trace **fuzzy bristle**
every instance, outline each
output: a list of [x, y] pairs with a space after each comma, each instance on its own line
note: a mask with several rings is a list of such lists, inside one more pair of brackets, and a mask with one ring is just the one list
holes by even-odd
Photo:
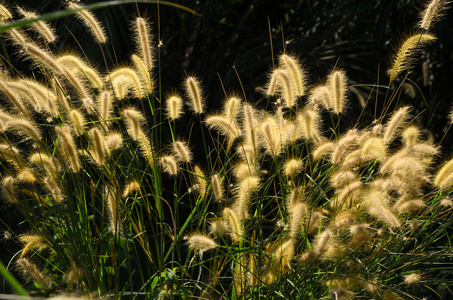
[[204, 103], [203, 94], [200, 82], [197, 78], [192, 76], [188, 76], [185, 80], [184, 83], [184, 87], [186, 94], [190, 101], [189, 104], [190, 107], [195, 114], [202, 114], [204, 111]]
[[433, 35], [427, 33], [419, 34], [421, 33], [416, 33], [407, 38], [404, 42], [400, 47], [395, 57], [391, 68], [390, 79], [390, 85], [398, 75], [409, 68], [411, 63], [413, 63], [413, 58], [418, 49], [422, 46], [428, 44], [432, 42], [436, 39]]
[[208, 235], [200, 234], [193, 234], [186, 238], [188, 247], [196, 252], [203, 252], [214, 249], [217, 247], [217, 243], [210, 237]]
[[328, 76], [328, 85], [330, 89], [331, 93], [331, 99], [332, 103], [331, 106], [333, 109], [334, 113], [339, 114], [343, 112], [346, 106], [347, 82], [347, 78], [345, 72], [342, 70], [335, 70]]
[[28, 258], [19, 258], [16, 263], [18, 268], [26, 275], [30, 276], [39, 283], [44, 290], [49, 290], [50, 288], [51, 283], [49, 281], [41, 271], [32, 263], [30, 261]]
[[161, 157], [161, 160], [160, 160], [163, 171], [171, 176], [175, 176], [177, 175], [179, 170], [178, 167], [177, 162], [175, 157], [170, 155], [165, 155]]
[[123, 198], [125, 198], [135, 192], [140, 193], [141, 188], [140, 187], [140, 183], [137, 181], [133, 180], [133, 181], [128, 182], [123, 189], [123, 193], [122, 194]]
[[147, 72], [151, 71], [153, 67], [153, 48], [151, 44], [152, 39], [150, 26], [148, 20], [139, 16], [135, 21], [134, 26], [134, 30], [137, 41], [139, 55], [141, 59], [143, 59], [144, 64]]
[[173, 152], [177, 159], [185, 163], [190, 163], [192, 159], [192, 154], [190, 149], [185, 141], [175, 141], [173, 145]]
[[103, 26], [100, 21], [96, 18], [92, 12], [83, 9], [83, 6], [79, 5], [74, 2], [70, 2], [66, 4], [68, 9], [79, 9], [76, 15], [78, 19], [82, 21], [84, 25], [89, 31], [95, 39], [97, 43], [103, 44], [107, 42], [107, 37], [105, 33], [105, 30]]

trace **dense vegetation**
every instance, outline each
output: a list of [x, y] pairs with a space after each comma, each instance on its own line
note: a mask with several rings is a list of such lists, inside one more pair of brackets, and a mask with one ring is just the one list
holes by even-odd
[[[449, 148], [438, 145], [448, 134], [448, 104], [438, 100], [452, 93], [450, 89], [434, 90], [443, 79], [430, 63], [431, 55], [446, 63], [441, 51], [451, 42], [439, 38], [437, 32], [448, 7], [447, 1], [430, 1], [422, 8], [419, 3], [390, 1], [385, 5], [339, 1], [283, 3], [271, 14], [259, 0], [252, 6], [240, 1], [215, 7], [201, 1], [196, 7], [178, 7], [171, 3], [149, 7], [149, 19], [140, 5], [113, 6], [91, 11], [77, 2], [67, 2], [61, 13], [76, 14], [68, 26], [61, 26], [66, 18], [50, 19], [26, 8], [1, 5], [4, 53], [0, 79], [0, 162], [4, 237], [9, 249], [2, 256], [6, 292], [50, 298], [61, 293], [95, 297], [243, 299], [255, 298], [348, 299], [354, 298], [405, 299], [452, 296], [451, 252], [453, 161], [449, 159]], [[398, 26], [405, 35], [381, 65], [374, 59], [383, 53], [378, 43], [396, 34], [389, 24]], [[281, 17], [281, 25], [270, 19], [253, 34], [245, 30], [253, 17], [269, 15]], [[127, 28], [102, 14], [123, 15], [125, 7], [136, 13]], [[393, 15], [417, 7], [421, 9], [416, 19]], [[11, 21], [23, 18], [34, 20], [25, 26], [8, 27]], [[354, 32], [366, 29], [359, 40]], [[191, 15], [202, 10], [203, 16]]]

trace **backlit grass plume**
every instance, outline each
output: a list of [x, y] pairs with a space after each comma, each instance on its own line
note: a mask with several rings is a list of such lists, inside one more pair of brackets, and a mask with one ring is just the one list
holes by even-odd
[[90, 32], [94, 38], [96, 42], [101, 44], [107, 42], [107, 37], [103, 26], [93, 13], [87, 10], [83, 10], [83, 6], [76, 3], [76, 1], [70, 1], [66, 4], [68, 9], [80, 9], [80, 11], [76, 14], [77, 18], [81, 20], [84, 25]]
[[410, 66], [414, 61], [416, 57], [417, 50], [426, 45], [432, 42], [436, 39], [434, 35], [427, 33], [416, 33], [408, 37], [407, 37], [399, 48], [393, 61], [390, 70], [390, 85], [398, 75], [403, 71], [407, 71]]

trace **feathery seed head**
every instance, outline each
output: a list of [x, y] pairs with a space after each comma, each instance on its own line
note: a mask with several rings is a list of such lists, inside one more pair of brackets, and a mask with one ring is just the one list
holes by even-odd
[[38, 234], [27, 234], [19, 237], [19, 239], [24, 245], [24, 247], [21, 253], [20, 257], [23, 258], [29, 251], [36, 250], [42, 250], [48, 248], [49, 246], [47, 242], [43, 236]]
[[221, 181], [218, 174], [214, 174], [211, 178], [211, 183], [213, 191], [214, 196], [216, 201], [220, 201], [223, 200], [223, 187]]
[[30, 113], [26, 105], [18, 95], [10, 88], [8, 86], [4, 81], [0, 80], [0, 89], [8, 98], [14, 106], [17, 111], [22, 115], [24, 116], [28, 116], [31, 114]]
[[362, 149], [362, 154], [367, 157], [381, 161], [384, 161], [387, 155], [387, 149], [386, 144], [385, 144], [383, 139], [379, 137], [371, 137], [367, 139], [367, 141], [363, 144]]
[[175, 157], [171, 155], [163, 155], [160, 160], [163, 171], [171, 176], [176, 176], [178, 173], [179, 169]]
[[197, 78], [193, 76], [187, 76], [187, 77], [184, 81], [184, 87], [186, 94], [189, 99], [190, 100], [188, 104], [191, 109], [195, 114], [199, 114], [203, 113], [204, 109], [204, 104], [203, 93], [200, 82], [199, 82], [198, 78]]
[[404, 283], [407, 285], [415, 285], [419, 283], [421, 281], [422, 277], [420, 274], [416, 273], [411, 273], [413, 274], [404, 275]]
[[332, 107], [333, 102], [331, 98], [332, 96], [330, 91], [326, 85], [321, 85], [314, 87], [310, 92], [309, 98], [309, 102], [313, 105], [320, 105], [324, 107], [327, 110], [333, 109], [333, 105]]
[[416, 33], [406, 38], [400, 47], [393, 61], [391, 69], [389, 70], [390, 74], [390, 85], [396, 77], [402, 72], [408, 69], [413, 62], [414, 56], [417, 52], [417, 50], [423, 46], [432, 42], [436, 39], [433, 35], [426, 33]]
[[19, 201], [18, 200], [15, 194], [15, 185], [16, 179], [12, 176], [7, 176], [3, 177], [1, 185], [2, 189], [2, 193], [5, 198], [9, 203], [15, 204]]
[[90, 135], [93, 142], [93, 156], [95, 163], [101, 166], [105, 163], [105, 141], [104, 136], [103, 136], [98, 128], [95, 127], [90, 130]]
[[221, 116], [215, 115], [214, 115], [207, 118], [206, 119], [206, 124], [212, 129], [218, 130], [220, 133], [226, 136], [232, 141], [240, 137], [240, 130], [236, 123]]
[[410, 108], [408, 105], [397, 110], [392, 116], [386, 125], [383, 139], [385, 144], [388, 144], [393, 141], [396, 137], [406, 125], [410, 117], [409, 112], [410, 114]]
[[180, 141], [175, 141], [173, 145], [173, 153], [177, 159], [178, 160], [185, 163], [190, 163], [192, 159], [192, 154], [190, 149], [185, 141], [179, 140]]
[[4, 5], [0, 5], [0, 22], [2, 22], [2, 23], [8, 20], [12, 20], [13, 17], [10, 11]]
[[335, 150], [336, 144], [332, 142], [324, 142], [326, 143], [318, 144], [312, 154], [314, 160], [318, 160], [331, 153]]
[[49, 176], [44, 178], [43, 182], [46, 187], [52, 195], [52, 196], [57, 203], [59, 203], [63, 201], [63, 197], [62, 192], [58, 184], [53, 177], [49, 177]]
[[275, 250], [273, 254], [273, 258], [272, 273], [275, 274], [279, 274], [287, 271], [291, 269], [290, 264], [291, 261], [294, 256], [294, 246], [293, 241], [294, 240], [290, 239], [286, 241], [279, 243], [275, 246]]
[[194, 170], [194, 176], [195, 182], [198, 188], [199, 193], [202, 198], [205, 196], [206, 192], [208, 186], [206, 181], [206, 177], [204, 173], [201, 168], [197, 165], [195, 165]]
[[172, 93], [168, 98], [167, 96], [166, 104], [166, 108], [165, 108], [168, 118], [172, 121], [179, 119], [183, 112], [183, 101], [181, 97], [177, 94], [176, 93]]
[[106, 139], [105, 144], [107, 153], [111, 154], [112, 151], [116, 150], [121, 148], [123, 143], [122, 136], [120, 133], [116, 132], [109, 132], [106, 137]]
[[315, 144], [319, 144], [320, 140], [319, 131], [320, 120], [320, 116], [318, 112], [309, 108], [307, 108], [302, 111], [297, 113], [297, 122], [301, 129], [302, 136], [307, 139], [314, 139]]
[[150, 94], [153, 92], [154, 87], [154, 83], [153, 83], [151, 78], [150, 71], [147, 69], [145, 64], [143, 60], [138, 56], [134, 54], [131, 58], [134, 65], [136, 71], [142, 83], [142, 85], [146, 87], [146, 89], [145, 87], [147, 93]]
[[410, 125], [405, 128], [402, 133], [402, 137], [403, 143], [405, 147], [409, 147], [419, 143], [421, 137], [421, 133], [420, 129], [416, 126], [414, 125]]
[[214, 249], [217, 247], [217, 243], [210, 237], [208, 235], [202, 234], [193, 234], [187, 237], [186, 238], [188, 247], [196, 252], [203, 252]]
[[433, 0], [429, 2], [426, 2], [425, 8], [421, 14], [421, 19], [418, 25], [421, 29], [427, 30], [431, 27], [433, 23], [442, 17], [446, 9], [448, 8], [447, 5], [450, 2], [446, 0]]
[[92, 86], [98, 89], [102, 89], [104, 84], [97, 70], [91, 67], [85, 62], [76, 54], [69, 53], [64, 55], [60, 55], [57, 60], [57, 63], [65, 67], [71, 71], [76, 73], [80, 77], [89, 81]]
[[146, 134], [145, 134], [141, 128], [138, 134], [138, 144], [139, 148], [141, 151], [148, 164], [152, 167], [154, 166], [154, 156], [155, 156], [153, 144]]
[[288, 210], [292, 210], [292, 209], [297, 203], [301, 202], [302, 190], [302, 188], [298, 187], [292, 189], [287, 200], [287, 201], [286, 205]]
[[152, 70], [153, 66], [153, 54], [154, 50], [151, 43], [152, 39], [151, 30], [148, 20], [142, 17], [137, 17], [133, 25], [135, 36], [136, 41], [137, 39], [137, 45], [139, 56], [143, 61], [146, 69], [148, 72]]
[[83, 10], [83, 6], [76, 4], [74, 0], [74, 2], [67, 2], [67, 9], [82, 9], [77, 12], [76, 16], [84, 25], [89, 31], [94, 38], [96, 42], [102, 44], [107, 42], [107, 37], [105, 33], [105, 29], [101, 23], [95, 16], [92, 12], [84, 9]]
[[303, 67], [301, 62], [293, 55], [283, 54], [279, 56], [279, 63], [282, 68], [287, 71], [289, 76], [292, 83], [291, 85], [294, 90], [295, 95], [299, 97], [305, 95], [306, 83], [307, 74]]
[[243, 107], [243, 121], [242, 126], [244, 134], [245, 140], [245, 144], [253, 146], [256, 149], [258, 149], [258, 135], [256, 131], [256, 126], [257, 128], [258, 121], [256, 117], [256, 111], [253, 107], [253, 106], [247, 103]]
[[32, 170], [33, 169], [26, 168], [21, 170], [20, 171], [16, 177], [17, 181], [21, 182], [22, 183], [33, 183], [37, 180]]
[[141, 99], [145, 97], [143, 93], [142, 83], [137, 73], [132, 68], [126, 67], [116, 69], [106, 76], [106, 80], [111, 82], [115, 92], [115, 96], [120, 99], [124, 99], [127, 95], [129, 90], [132, 89], [134, 97]]
[[342, 70], [333, 70], [329, 76], [327, 82], [328, 80], [328, 86], [331, 92], [331, 99], [332, 103], [331, 106], [336, 114], [339, 114], [343, 112], [346, 106], [347, 86], [347, 78], [345, 72]]
[[29, 157], [29, 161], [31, 164], [38, 165], [42, 165], [42, 166], [45, 170], [48, 176], [53, 176], [54, 178], [56, 174], [59, 170], [59, 166], [56, 162], [54, 158], [49, 156], [44, 153], [38, 152], [33, 154]]
[[227, 207], [224, 209], [222, 214], [224, 219], [228, 222], [228, 225], [230, 236], [234, 243], [235, 243], [239, 242], [242, 238], [243, 234], [243, 228], [241, 222], [243, 220], [238, 218], [242, 215], [239, 215], [235, 213], [237, 212]]
[[39, 129], [30, 121], [26, 119], [16, 118], [6, 123], [6, 127], [17, 130], [19, 134], [24, 135], [25, 135], [31, 138], [36, 142], [41, 140], [41, 135]]
[[142, 132], [142, 125], [145, 121], [144, 117], [143, 116], [139, 111], [134, 108], [130, 108], [124, 109], [122, 112], [124, 121], [125, 121], [127, 129], [127, 131], [131, 138], [136, 141], [139, 141], [141, 132]]
[[268, 94], [273, 95], [278, 94], [283, 100], [283, 106], [290, 108], [296, 106], [297, 94], [296, 96], [295, 90], [293, 86], [296, 83], [291, 79], [290, 74], [287, 70], [281, 68], [277, 68], [279, 69], [274, 70], [271, 77], [268, 88]]
[[123, 190], [122, 196], [125, 198], [135, 192], [140, 193], [140, 184], [138, 181], [134, 180], [133, 180], [126, 184]]
[[236, 96], [232, 96], [227, 98], [224, 104], [223, 111], [225, 118], [231, 122], [236, 122], [236, 118], [237, 118], [241, 111], [242, 102], [240, 98]]
[[233, 174], [235, 177], [237, 181], [241, 181], [250, 176], [255, 175], [256, 175], [256, 171], [252, 166], [245, 162], [238, 162], [240, 163], [236, 163], [233, 167]]
[[322, 221], [323, 215], [320, 211], [312, 211], [308, 219], [307, 234], [311, 234], [312, 233], [320, 226]]
[[279, 155], [282, 149], [281, 145], [280, 134], [278, 130], [277, 124], [274, 118], [270, 117], [263, 121], [261, 125], [261, 131], [264, 139], [263, 142], [264, 145], [266, 150], [270, 155], [275, 156]]
[[300, 172], [303, 168], [303, 161], [299, 159], [293, 158], [291, 159], [289, 159], [284, 163], [283, 170], [284, 175], [290, 178], [294, 177], [296, 173]]
[[106, 121], [107, 120], [111, 118], [112, 110], [112, 100], [111, 93], [108, 91], [103, 91], [99, 93], [98, 98], [98, 108], [97, 110], [99, 114], [100, 120]]
[[26, 276], [30, 276], [39, 283], [44, 290], [49, 290], [51, 284], [41, 271], [33, 264], [32, 264], [28, 258], [21, 258], [16, 261], [17, 266]]
[[84, 116], [82, 112], [81, 111], [77, 109], [74, 109], [70, 111], [70, 117], [74, 131], [77, 136], [82, 136], [85, 131], [85, 127], [86, 121]]
[[353, 172], [348, 170], [341, 169], [331, 175], [331, 185], [336, 188], [340, 188], [354, 180], [357, 179], [357, 175]]
[[321, 233], [319, 234], [317, 238], [313, 247], [313, 249], [317, 255], [321, 255], [327, 250], [329, 242], [331, 241], [332, 237], [333, 234], [331, 230], [327, 229], [326, 229]]
[[[30, 25], [32, 29], [45, 39], [47, 43], [51, 43], [55, 41], [56, 39], [55, 30], [46, 22], [42, 21], [39, 21], [35, 22]], [[22, 7], [17, 6], [17, 10], [24, 18], [29, 19], [33, 19], [39, 17], [36, 12], [30, 11], [26, 11], [21, 8]]]
[[27, 42], [24, 45], [25, 50], [27, 54], [36, 59], [35, 61], [39, 63], [43, 66], [51, 70], [57, 74], [64, 74], [65, 72], [63, 67], [56, 62], [56, 60], [51, 53], [47, 52], [47, 51], [40, 48], [36, 45]]
[[217, 219], [210, 222], [210, 224], [209, 229], [210, 227], [210, 233], [212, 233], [216, 235], [221, 236], [228, 234], [228, 225], [225, 219]]
[[109, 219], [109, 229], [114, 236], [122, 232], [122, 221], [119, 203], [119, 199], [117, 191], [113, 190], [110, 186], [106, 185], [104, 188], [104, 195], [107, 206]]
[[73, 172], [78, 172], [80, 169], [80, 163], [78, 155], [78, 151], [76, 147], [75, 143], [70, 131], [69, 127], [65, 126], [63, 127], [56, 127], [55, 130], [58, 135], [60, 135], [61, 139], [61, 149], [63, 152], [63, 156], [69, 160], [69, 164]]
[[394, 204], [393, 209], [394, 210], [401, 214], [412, 213], [416, 211], [419, 211], [425, 208], [426, 206], [423, 200], [419, 199], [414, 199], [416, 200], [408, 200], [404, 201], [400, 204], [399, 201]]
[[293, 239], [297, 239], [302, 229], [304, 219], [308, 216], [308, 212], [309, 210], [307, 205], [303, 202], [299, 202], [297, 203], [291, 207], [290, 214], [290, 237]]
[[397, 217], [393, 213], [386, 202], [386, 193], [376, 190], [370, 189], [363, 193], [364, 197], [363, 203], [367, 209], [368, 213], [385, 224], [391, 228], [396, 228], [401, 226], [401, 223]]

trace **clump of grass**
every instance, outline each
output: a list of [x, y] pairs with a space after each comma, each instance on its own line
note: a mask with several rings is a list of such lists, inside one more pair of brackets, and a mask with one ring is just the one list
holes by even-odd
[[[169, 90], [162, 102], [154, 93], [153, 73], [156, 47], [146, 18], [138, 17], [132, 22], [138, 51], [130, 57], [132, 63], [98, 69], [75, 54], [53, 52], [26, 39], [15, 44], [39, 69], [42, 79], [13, 78], [7, 73], [0, 81], [0, 89], [10, 113], [0, 110], [2, 194], [8, 204], [17, 206], [32, 230], [19, 235], [22, 251], [15, 264], [36, 283], [35, 289], [42, 295], [52, 296], [62, 291], [103, 296], [152, 296], [216, 298], [226, 294], [231, 299], [244, 298], [334, 297], [341, 299], [368, 297], [391, 299], [417, 296], [415, 288], [421, 285], [441, 285], [446, 279], [438, 275], [432, 264], [446, 262], [451, 248], [445, 235], [453, 222], [451, 193], [452, 161], [437, 170], [440, 148], [414, 124], [410, 106], [404, 106], [370, 124], [360, 124], [344, 132], [337, 123], [323, 123], [323, 117], [331, 113], [333, 121], [348, 117], [348, 91], [347, 70], [334, 69], [323, 83], [308, 86], [308, 72], [296, 56], [286, 53], [278, 56], [279, 66], [271, 71], [263, 97], [277, 106], [265, 109], [234, 94], [227, 95], [221, 112], [209, 114], [201, 79], [193, 75], [183, 78], [183, 91]], [[429, 33], [419, 33], [406, 40], [396, 54], [389, 80], [387, 99], [393, 99], [398, 91], [390, 86], [397, 75], [411, 67], [415, 50], [434, 39]], [[195, 144], [177, 121], [184, 112], [184, 103], [199, 122], [202, 145]], [[107, 39], [101, 25], [91, 12], [81, 10], [78, 17], [90, 28], [95, 40], [102, 45]], [[5, 8], [0, 7], [2, 18], [12, 18]], [[68, 8], [81, 8], [78, 4], [70, 2]]]

